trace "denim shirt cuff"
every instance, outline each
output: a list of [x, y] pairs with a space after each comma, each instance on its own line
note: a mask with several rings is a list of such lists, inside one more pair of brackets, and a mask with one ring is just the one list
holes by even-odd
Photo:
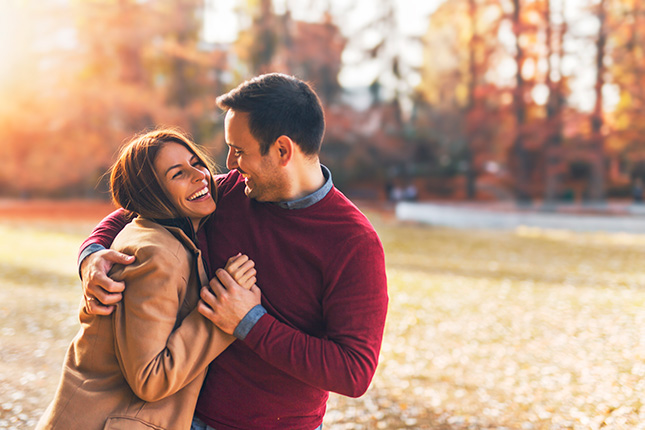
[[233, 335], [238, 339], [244, 340], [250, 331], [263, 315], [267, 313], [266, 309], [262, 305], [258, 304], [250, 310], [240, 322], [234, 331]]
[[106, 249], [105, 247], [101, 245], [96, 243], [92, 243], [83, 249], [79, 256], [77, 264], [78, 266], [79, 277], [80, 277], [82, 281], [81, 268], [81, 264], [85, 258], [94, 253], [102, 250]]

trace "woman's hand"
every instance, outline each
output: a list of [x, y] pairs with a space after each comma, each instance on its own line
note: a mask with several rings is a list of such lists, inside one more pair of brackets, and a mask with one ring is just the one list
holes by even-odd
[[235, 256], [231, 257], [224, 268], [239, 285], [248, 290], [256, 283], [256, 276], [255, 263], [245, 255], [240, 253]]

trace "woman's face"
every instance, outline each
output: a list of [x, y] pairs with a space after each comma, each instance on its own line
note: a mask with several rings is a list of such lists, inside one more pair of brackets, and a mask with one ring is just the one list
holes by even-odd
[[201, 219], [214, 211], [216, 206], [211, 194], [211, 174], [205, 165], [201, 163], [197, 156], [184, 146], [174, 142], [167, 142], [160, 148], [154, 163], [155, 169], [172, 202], [181, 214], [190, 218], [195, 228], [197, 228]]

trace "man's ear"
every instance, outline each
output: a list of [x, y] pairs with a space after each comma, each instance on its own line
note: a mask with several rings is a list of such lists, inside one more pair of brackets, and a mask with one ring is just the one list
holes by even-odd
[[274, 143], [281, 165], [287, 165], [294, 155], [294, 151], [296, 150], [296, 143], [292, 139], [285, 135], [281, 135]]

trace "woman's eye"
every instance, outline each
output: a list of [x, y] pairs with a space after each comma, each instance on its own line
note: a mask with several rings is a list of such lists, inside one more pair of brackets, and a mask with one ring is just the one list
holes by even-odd
[[172, 179], [178, 178], [182, 173], [182, 171], [177, 171], [176, 173], [172, 175]]

